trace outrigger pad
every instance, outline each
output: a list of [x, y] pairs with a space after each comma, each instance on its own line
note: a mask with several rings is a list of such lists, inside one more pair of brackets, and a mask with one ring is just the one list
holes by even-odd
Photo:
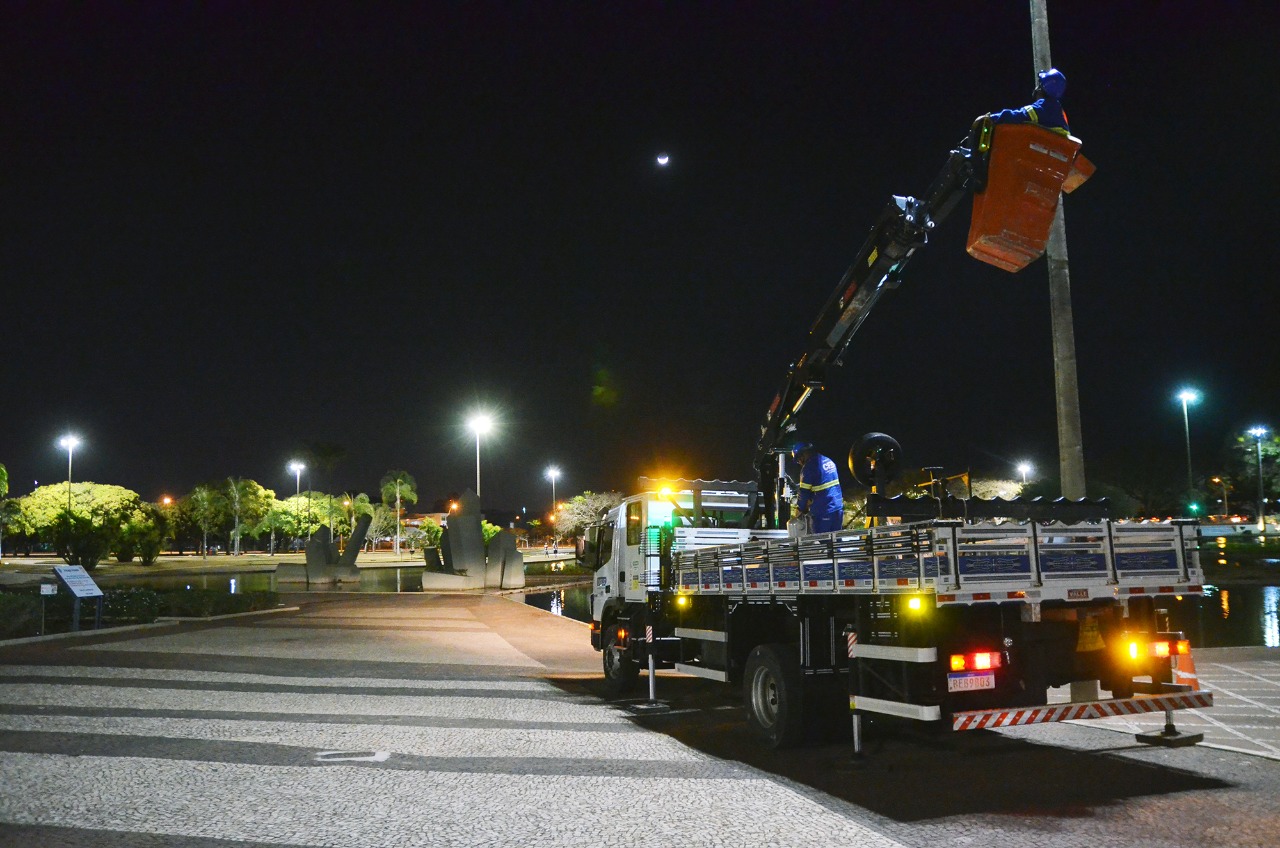
[[1135, 734], [1135, 739], [1142, 744], [1164, 747], [1188, 747], [1202, 742], [1204, 738], [1204, 733], [1183, 734], [1175, 730], [1171, 732], [1167, 729], [1161, 732]]

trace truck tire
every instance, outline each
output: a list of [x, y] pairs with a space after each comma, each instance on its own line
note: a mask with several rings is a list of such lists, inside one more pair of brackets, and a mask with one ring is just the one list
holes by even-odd
[[618, 647], [618, 626], [615, 622], [604, 628], [602, 638], [602, 664], [606, 691], [613, 695], [621, 695], [627, 693], [634, 687], [639, 675], [639, 664]]
[[744, 696], [749, 726], [772, 748], [792, 747], [804, 737], [802, 698], [800, 676], [794, 648], [779, 644], [765, 644], [753, 649], [746, 662], [744, 678]]

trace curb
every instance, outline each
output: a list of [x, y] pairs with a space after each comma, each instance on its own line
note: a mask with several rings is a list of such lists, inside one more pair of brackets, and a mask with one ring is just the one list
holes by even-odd
[[76, 638], [110, 635], [167, 627], [172, 627], [182, 623], [218, 621], [228, 619], [259, 615], [300, 611], [300, 607], [295, 606], [208, 617], [162, 617], [151, 623], [121, 626], [97, 629], [4, 640], [0, 640], [0, 649], [15, 646]]

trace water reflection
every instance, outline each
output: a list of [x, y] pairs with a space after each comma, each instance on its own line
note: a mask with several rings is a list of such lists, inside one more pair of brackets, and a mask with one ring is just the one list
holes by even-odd
[[1263, 587], [1263, 644], [1267, 647], [1280, 647], [1280, 615], [1277, 610], [1280, 606], [1280, 587], [1274, 586]]
[[588, 623], [591, 619], [589, 586], [581, 586], [528, 594], [524, 596], [525, 603], [561, 616]]

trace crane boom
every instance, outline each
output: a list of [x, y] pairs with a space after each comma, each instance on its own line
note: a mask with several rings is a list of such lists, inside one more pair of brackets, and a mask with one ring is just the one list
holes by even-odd
[[796, 418], [813, 391], [823, 388], [831, 364], [839, 365], [845, 349], [884, 291], [897, 285], [905, 267], [917, 249], [927, 243], [928, 233], [944, 220], [974, 184], [975, 162], [982, 162], [981, 157], [962, 145], [951, 151], [946, 163], [923, 198], [893, 196], [881, 213], [851, 265], [822, 308], [810, 329], [803, 352], [791, 365], [784, 383], [767, 410], [753, 460], [763, 502], [758, 501], [747, 520], [752, 523], [763, 511], [768, 527], [785, 523], [781, 456], [784, 451], [783, 441], [794, 428]]

